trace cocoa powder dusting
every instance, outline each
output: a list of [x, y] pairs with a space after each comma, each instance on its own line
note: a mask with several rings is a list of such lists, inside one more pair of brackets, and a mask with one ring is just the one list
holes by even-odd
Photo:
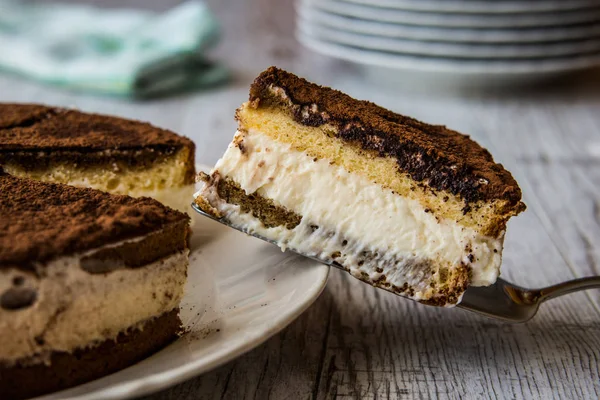
[[111, 149], [135, 149], [144, 147], [169, 148], [180, 148], [184, 146], [193, 146], [193, 142], [186, 138], [164, 129], [158, 128], [147, 123], [103, 115], [84, 113], [74, 110], [51, 107], [41, 105], [0, 103], [0, 151], [31, 150], [73, 149], [92, 151]]
[[187, 215], [169, 208], [150, 198], [133, 198], [128, 196], [114, 195], [92, 189], [72, 187], [67, 185], [47, 183], [10, 176], [0, 170], [0, 269], [11, 267], [26, 269], [32, 269], [35, 262], [44, 262], [59, 256], [67, 255], [92, 249], [101, 246], [149, 234], [173, 223], [190, 220]]

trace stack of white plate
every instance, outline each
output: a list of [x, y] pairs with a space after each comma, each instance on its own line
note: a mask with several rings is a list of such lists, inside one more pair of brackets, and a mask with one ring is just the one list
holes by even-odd
[[297, 36], [301, 43], [313, 50], [331, 56], [377, 67], [383, 67], [388, 71], [412, 71], [489, 79], [494, 78], [523, 80], [588, 68], [600, 65], [600, 0], [298, 0], [296, 4], [298, 17]]

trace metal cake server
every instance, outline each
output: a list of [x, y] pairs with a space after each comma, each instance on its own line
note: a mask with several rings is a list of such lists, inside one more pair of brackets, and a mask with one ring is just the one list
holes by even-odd
[[515, 285], [500, 278], [492, 285], [485, 287], [471, 287], [467, 289], [458, 307], [490, 317], [510, 322], [525, 322], [531, 319], [537, 312], [541, 303], [547, 300], [567, 294], [587, 289], [600, 288], [600, 276], [590, 276], [559, 283], [548, 287], [537, 289], [529, 289]]
[[[499, 278], [494, 284], [486, 287], [471, 287], [465, 292], [461, 301], [457, 306], [463, 309], [503, 321], [518, 323], [530, 320], [537, 312], [541, 303], [552, 298], [587, 289], [600, 288], [600, 276], [592, 276], [568, 281], [540, 289], [529, 289], [518, 286]], [[197, 212], [202, 215], [227, 226], [277, 246], [276, 242], [255, 234], [250, 234], [237, 227], [230, 225], [225, 221], [205, 212], [192, 202], [192, 208]], [[305, 255], [291, 249], [288, 250], [316, 261], [346, 271], [337, 264], [329, 262], [310, 256]]]

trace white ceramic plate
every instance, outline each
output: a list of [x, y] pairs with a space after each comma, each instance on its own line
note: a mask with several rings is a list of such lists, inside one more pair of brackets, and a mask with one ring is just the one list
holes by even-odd
[[409, 55], [362, 49], [316, 39], [297, 31], [297, 37], [300, 42], [309, 48], [325, 55], [377, 68], [369, 68], [384, 76], [383, 71], [388, 79], [392, 75], [403, 75], [407, 72], [417, 72], [421, 74], [430, 74], [430, 78], [442, 80], [448, 79], [457, 81], [464, 80], [473, 83], [493, 80], [507, 83], [542, 79], [548, 76], [592, 67], [600, 65], [600, 53], [578, 57], [560, 58], [508, 60], [491, 60], [473, 59], [469, 60]]
[[383, 22], [338, 15], [311, 6], [305, 3], [296, 3], [300, 18], [329, 27], [355, 33], [413, 40], [453, 42], [488, 43], [522, 43], [553, 42], [600, 37], [600, 22], [591, 24], [553, 27], [520, 29], [478, 29], [434, 27], [420, 26]]
[[186, 293], [181, 308], [183, 321], [190, 331], [168, 347], [135, 365], [101, 379], [67, 390], [38, 398], [46, 400], [63, 400], [122, 399], [136, 397], [166, 388], [223, 364], [259, 345], [288, 325], [316, 300], [327, 282], [329, 267], [288, 252], [284, 253], [277, 247], [263, 242], [203, 217], [196, 216], [191, 244], [192, 248]]
[[597, 0], [524, 0], [520, 1], [508, 0], [492, 0], [488, 1], [466, 0], [342, 0], [349, 2], [387, 8], [394, 8], [398, 9], [420, 11], [443, 12], [480, 13], [517, 13], [540, 12], [546, 12], [566, 10], [572, 10], [596, 6], [598, 5]]
[[476, 14], [427, 12], [375, 7], [336, 0], [300, 0], [318, 8], [335, 14], [355, 17], [370, 20], [413, 25], [428, 26], [486, 28], [508, 28], [527, 27], [560, 26], [598, 21], [600, 20], [600, 7], [578, 10], [572, 10], [553, 13], [501, 14]]
[[349, 32], [335, 28], [326, 27], [312, 21], [301, 18], [298, 22], [298, 29], [308, 36], [318, 39], [361, 48], [403, 54], [412, 54], [435, 57], [478, 58], [498, 59], [521, 58], [547, 58], [580, 54], [586, 54], [600, 51], [600, 38], [557, 43], [500, 44], [481, 44], [423, 41], [407, 39], [393, 38]]

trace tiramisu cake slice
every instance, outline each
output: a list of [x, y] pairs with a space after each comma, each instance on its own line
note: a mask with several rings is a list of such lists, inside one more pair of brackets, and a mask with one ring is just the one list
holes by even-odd
[[193, 142], [170, 131], [158, 128], [146, 123], [109, 116], [83, 113], [75, 110], [28, 104], [12, 104], [0, 103], [0, 167], [12, 175], [45, 181], [93, 188], [113, 193], [152, 197], [175, 208], [185, 210], [189, 209], [189, 200], [194, 190], [194, 156], [195, 148]]
[[466, 136], [441, 126], [429, 125], [384, 109], [370, 102], [356, 100], [340, 92], [313, 84], [272, 66], [260, 75], [251, 86], [249, 101], [236, 111], [239, 128], [227, 150], [209, 175], [202, 175], [205, 185], [196, 195], [196, 203], [205, 210], [244, 230], [278, 242], [282, 248], [289, 248], [342, 266], [354, 276], [373, 285], [419, 301], [434, 305], [456, 305], [468, 285], [489, 285], [495, 281], [499, 273], [505, 228], [508, 219], [524, 209], [519, 187], [508, 171], [494, 162], [490, 153]]
[[0, 172], [0, 399], [21, 399], [61, 389], [103, 376], [132, 364], [164, 346], [176, 337], [180, 328], [178, 309], [186, 278], [188, 262], [188, 216], [165, 206], [152, 199], [115, 195], [91, 189], [18, 178]]

